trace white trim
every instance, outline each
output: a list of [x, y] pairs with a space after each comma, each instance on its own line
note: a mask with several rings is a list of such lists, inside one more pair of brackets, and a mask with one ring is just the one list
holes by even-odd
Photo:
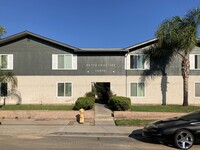
[[195, 69], [195, 55], [193, 54], [189, 54], [190, 68], [191, 69]]
[[73, 70], [77, 70], [77, 55], [75, 54], [73, 54], [72, 59], [72, 68]]
[[147, 58], [149, 59], [145, 61], [144, 64], [144, 68], [145, 70], [149, 70], [150, 68], [150, 58]]
[[58, 55], [56, 54], [52, 54], [52, 70], [57, 70], [58, 68], [57, 64], [58, 60]]
[[[140, 82], [136, 81], [137, 82], [132, 81], [130, 82], [129, 83], [129, 96], [132, 98], [145, 98], [146, 96], [146, 84], [144, 82]], [[136, 83], [138, 87], [138, 83], [143, 83], [144, 85], [144, 96], [131, 96], [131, 83]]]
[[13, 58], [13, 54], [9, 54], [8, 57], [8, 70], [13, 70], [13, 61], [14, 63]]
[[125, 57], [125, 70], [129, 70], [130, 68], [130, 54], [126, 54]]

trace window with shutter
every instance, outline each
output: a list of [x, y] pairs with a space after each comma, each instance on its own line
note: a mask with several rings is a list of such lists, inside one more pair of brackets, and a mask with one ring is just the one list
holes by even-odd
[[0, 54], [0, 66], [2, 70], [13, 70], [13, 54]]
[[125, 69], [140, 70], [150, 69], [149, 60], [145, 60], [145, 58], [143, 54], [130, 54], [132, 55], [127, 55], [125, 58]]
[[52, 57], [52, 69], [55, 70], [70, 70], [77, 69], [77, 55], [73, 54], [75, 55], [69, 54], [53, 54]]

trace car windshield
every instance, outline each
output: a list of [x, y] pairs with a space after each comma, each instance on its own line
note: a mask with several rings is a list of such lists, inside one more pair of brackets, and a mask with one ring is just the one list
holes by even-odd
[[192, 112], [186, 115], [179, 117], [179, 119], [184, 120], [200, 120], [200, 111], [196, 111]]

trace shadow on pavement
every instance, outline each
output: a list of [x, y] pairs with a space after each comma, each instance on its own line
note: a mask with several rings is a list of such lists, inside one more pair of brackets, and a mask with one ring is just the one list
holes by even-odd
[[142, 129], [137, 129], [139, 130], [134, 130], [129, 136], [129, 137], [134, 139], [145, 143], [156, 144], [160, 144], [164, 145], [168, 147], [173, 147], [173, 144], [171, 143], [161, 141], [154, 139], [149, 139], [142, 136]]
[[148, 139], [142, 136], [142, 129], [137, 129], [139, 130], [134, 130], [129, 136], [129, 137], [137, 140], [142, 142], [155, 144], [159, 144], [159, 142], [154, 140]]

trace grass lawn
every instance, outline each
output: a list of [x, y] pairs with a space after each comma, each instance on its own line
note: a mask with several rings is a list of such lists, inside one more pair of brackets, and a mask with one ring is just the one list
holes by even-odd
[[123, 119], [121, 120], [115, 120], [115, 124], [118, 126], [144, 126], [148, 123], [156, 120], [148, 120], [134, 119]]
[[73, 110], [73, 105], [7, 105], [3, 106], [0, 106], [0, 110], [64, 110], [62, 111], [69, 110]]
[[132, 105], [130, 109], [132, 111], [148, 112], [185, 112], [185, 113], [197, 110], [200, 110], [200, 106], [187, 106], [187, 107], [179, 105]]
[[[184, 107], [180, 105], [132, 105], [130, 109], [131, 111], [146, 112], [181, 112], [186, 113], [191, 112], [196, 110], [200, 110], [200, 106], [190, 106]], [[154, 121], [155, 120], [139, 119], [118, 119], [120, 120], [115, 120], [115, 124], [118, 126], [144, 126], [150, 122]]]

